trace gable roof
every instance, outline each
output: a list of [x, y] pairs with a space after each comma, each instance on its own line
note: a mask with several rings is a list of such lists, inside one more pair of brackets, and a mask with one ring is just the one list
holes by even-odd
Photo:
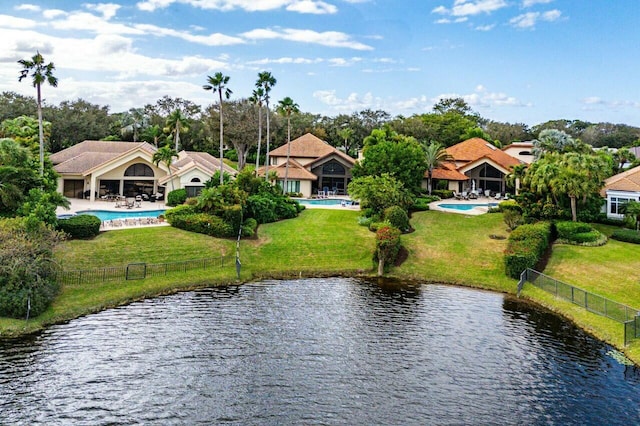
[[606, 179], [603, 187], [601, 191], [601, 195], [606, 196], [606, 191], [611, 190], [634, 192], [640, 192], [640, 165], [624, 172], [617, 174]]
[[127, 153], [140, 150], [152, 155], [156, 152], [156, 148], [147, 142], [102, 141], [87, 140], [66, 149], [51, 155], [50, 158], [57, 172], [63, 174], [84, 174], [97, 167], [113, 160]]
[[484, 157], [488, 158], [505, 169], [521, 164], [519, 160], [502, 151], [485, 140], [480, 138], [475, 137], [461, 142], [446, 149], [447, 153], [457, 162], [462, 162], [466, 163], [473, 162]]
[[[331, 154], [336, 154], [352, 164], [355, 164], [355, 159], [337, 149], [310, 133], [306, 133], [306, 134], [290, 142], [290, 157], [299, 158], [311, 158], [315, 159], [325, 157]], [[287, 157], [287, 143], [269, 152], [270, 157]]]
[[[303, 166], [298, 162], [291, 158], [289, 161], [288, 179], [303, 180], [309, 180], [314, 181], [319, 178], [314, 174], [309, 171]], [[276, 166], [272, 166], [269, 168], [269, 172], [274, 171], [279, 179], [284, 179], [286, 171], [286, 163], [282, 163]], [[264, 176], [265, 172], [265, 166], [258, 168], [257, 175], [260, 176]]]
[[[182, 151], [178, 155], [178, 159], [172, 163], [172, 168], [174, 167], [178, 170], [177, 174], [184, 174], [183, 170], [190, 169], [198, 166], [205, 171], [212, 174], [220, 170], [220, 160], [217, 158], [206, 152]], [[237, 171], [223, 162], [222, 163], [223, 171], [232, 175], [236, 175]]]
[[[440, 167], [434, 169], [432, 173], [432, 178], [435, 179], [445, 180], [460, 181], [465, 181], [469, 179], [469, 177], [459, 172], [456, 168], [454, 163], [450, 162], [441, 163]], [[423, 176], [428, 179], [428, 169]]]

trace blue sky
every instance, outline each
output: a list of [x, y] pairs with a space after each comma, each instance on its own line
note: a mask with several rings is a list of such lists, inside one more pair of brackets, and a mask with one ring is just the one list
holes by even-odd
[[43, 88], [46, 101], [53, 103], [80, 98], [101, 105], [109, 105], [112, 113], [154, 102], [165, 95], [186, 98], [204, 106], [213, 102], [212, 94], [201, 89], [208, 76], [220, 71], [229, 76], [233, 99], [251, 95], [258, 72], [268, 70], [279, 80], [272, 92], [273, 102], [290, 95], [303, 111], [333, 116], [365, 109], [382, 109], [394, 116], [428, 112], [441, 97], [462, 97], [483, 117], [499, 121], [522, 122], [530, 125], [561, 118], [640, 125], [640, 33], [637, 29], [638, 0], [209, 0], [151, 0], [92, 3], [71, 0], [22, 2], [2, 0], [0, 8], [0, 89], [32, 96], [36, 93], [28, 83], [16, 81], [20, 68], [16, 61], [40, 52], [56, 66], [59, 88]]

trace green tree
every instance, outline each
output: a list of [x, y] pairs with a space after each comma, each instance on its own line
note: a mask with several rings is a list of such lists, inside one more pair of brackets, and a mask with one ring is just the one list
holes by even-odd
[[376, 214], [381, 215], [386, 208], [393, 206], [399, 206], [406, 210], [413, 204], [413, 197], [409, 191], [407, 191], [403, 184], [388, 173], [384, 173], [380, 175], [370, 175], [354, 178], [349, 184], [347, 190], [351, 198], [360, 201], [362, 207], [366, 209], [371, 209]]
[[349, 140], [353, 135], [354, 131], [350, 128], [348, 127], [344, 127], [338, 131], [338, 136], [344, 140], [343, 148], [344, 152], [348, 154], [349, 150]]
[[178, 153], [180, 146], [180, 136], [181, 132], [187, 132], [189, 129], [189, 122], [188, 118], [184, 115], [180, 109], [176, 109], [170, 114], [166, 120], [166, 126], [164, 130], [167, 134], [173, 135], [175, 146], [174, 150]]
[[432, 193], [432, 180], [433, 170], [439, 167], [443, 162], [448, 160], [451, 158], [450, 156], [441, 144], [435, 141], [431, 141], [431, 143], [423, 145], [428, 176], [428, 192], [430, 196]]
[[133, 139], [133, 142], [137, 142], [140, 131], [146, 127], [147, 123], [147, 118], [144, 109], [140, 108], [130, 108], [128, 111], [121, 114], [120, 124], [121, 126], [120, 132], [123, 137], [127, 137], [131, 135]]
[[0, 122], [8, 119], [12, 119], [21, 116], [37, 116], [37, 106], [34, 98], [21, 95], [14, 92], [6, 91], [1, 93], [0, 94]]
[[633, 223], [637, 232], [640, 228], [640, 202], [636, 201], [631, 201], [626, 203], [624, 207], [625, 207], [625, 217], [629, 218]]
[[143, 131], [141, 135], [142, 140], [152, 144], [157, 148], [162, 141], [163, 143], [165, 136], [162, 130], [159, 125], [152, 125], [147, 127]]
[[533, 153], [536, 159], [540, 158], [546, 153], [564, 153], [568, 152], [589, 153], [593, 151], [590, 146], [581, 142], [580, 140], [575, 139], [565, 132], [557, 129], [546, 129], [541, 131], [537, 139], [533, 140]]
[[223, 185], [223, 172], [224, 144], [223, 139], [224, 133], [223, 126], [224, 128], [223, 119], [223, 96], [228, 100], [233, 92], [227, 87], [230, 77], [225, 75], [221, 72], [216, 72], [213, 77], [209, 76], [207, 78], [207, 84], [203, 85], [203, 90], [210, 90], [214, 93], [219, 93], [219, 105], [220, 127], [220, 143], [219, 148], [220, 170], [220, 184]]
[[270, 72], [265, 71], [258, 73], [258, 78], [255, 84], [256, 88], [262, 88], [264, 92], [264, 98], [266, 109], [266, 146], [265, 175], [265, 179], [268, 180], [269, 172], [268, 174], [270, 143], [270, 112], [269, 103], [271, 90], [277, 81]]
[[81, 99], [71, 101], [64, 101], [55, 107], [44, 107], [43, 112], [45, 119], [53, 123], [51, 127], [50, 148], [51, 152], [56, 152], [86, 140], [102, 140], [111, 135], [119, 135], [119, 129], [116, 125], [118, 115], [109, 115], [109, 108], [90, 103]]
[[[0, 137], [6, 138], [10, 138], [17, 142], [22, 146], [26, 147], [38, 154], [39, 146], [39, 123], [35, 118], [27, 116], [20, 116], [13, 119], [8, 119], [0, 123]], [[46, 138], [50, 135], [51, 129], [51, 124], [47, 120], [43, 124], [43, 130]]]
[[372, 130], [371, 135], [365, 138], [363, 152], [364, 158], [356, 163], [352, 170], [353, 177], [357, 177], [387, 173], [394, 177], [403, 184], [405, 188], [414, 193], [419, 193], [427, 166], [423, 148], [414, 138], [398, 134], [390, 129], [388, 125], [381, 129]]
[[173, 179], [171, 166], [173, 163], [173, 158], [178, 156], [176, 151], [172, 149], [169, 145], [165, 145], [157, 150], [154, 154], [152, 160], [157, 167], [161, 161], [163, 163], [168, 167], [170, 178], [172, 186], [172, 190], [175, 190]]
[[288, 175], [290, 152], [290, 142], [291, 138], [290, 125], [290, 119], [292, 114], [295, 114], [300, 112], [298, 104], [294, 102], [292, 98], [286, 97], [279, 101], [277, 108], [278, 113], [279, 113], [287, 118], [287, 151], [285, 167], [285, 175], [284, 182], [283, 193], [287, 193], [288, 181]]
[[38, 52], [30, 59], [24, 59], [17, 61], [23, 68], [20, 73], [19, 81], [31, 76], [33, 85], [36, 89], [37, 95], [37, 107], [39, 127], [39, 141], [40, 175], [44, 175], [44, 136], [42, 110], [42, 102], [41, 87], [45, 82], [54, 87], [57, 87], [58, 81], [53, 74], [55, 67], [52, 62], [45, 64], [44, 57]]

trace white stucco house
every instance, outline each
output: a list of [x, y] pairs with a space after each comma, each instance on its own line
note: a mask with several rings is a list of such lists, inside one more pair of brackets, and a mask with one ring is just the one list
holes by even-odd
[[[86, 198], [93, 201], [98, 197], [113, 195], [133, 196], [140, 195], [151, 197], [156, 194], [164, 194], [174, 189], [185, 188], [190, 197], [197, 195], [204, 185], [220, 167], [220, 161], [208, 153], [181, 151], [174, 160], [170, 172], [164, 163], [154, 164], [153, 155], [158, 149], [146, 142], [100, 141], [87, 140], [49, 156], [56, 171], [60, 176], [58, 180], [58, 191], [68, 198]], [[235, 170], [223, 164], [223, 171], [235, 176]]]
[[624, 205], [631, 201], [640, 201], [640, 166], [638, 166], [606, 179], [600, 194], [606, 198], [606, 213], [608, 218], [617, 219], [624, 219]]

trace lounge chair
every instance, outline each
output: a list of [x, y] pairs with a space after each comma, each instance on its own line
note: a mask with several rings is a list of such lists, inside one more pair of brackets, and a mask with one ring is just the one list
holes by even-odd
[[462, 195], [458, 193], [455, 191], [453, 191], [453, 195], [455, 199], [459, 200], [463, 199]]
[[500, 200], [502, 198], [501, 193], [496, 193], [494, 197], [496, 200]]
[[461, 195], [462, 199], [467, 200], [469, 199], [469, 195], [467, 191], [463, 191]]

